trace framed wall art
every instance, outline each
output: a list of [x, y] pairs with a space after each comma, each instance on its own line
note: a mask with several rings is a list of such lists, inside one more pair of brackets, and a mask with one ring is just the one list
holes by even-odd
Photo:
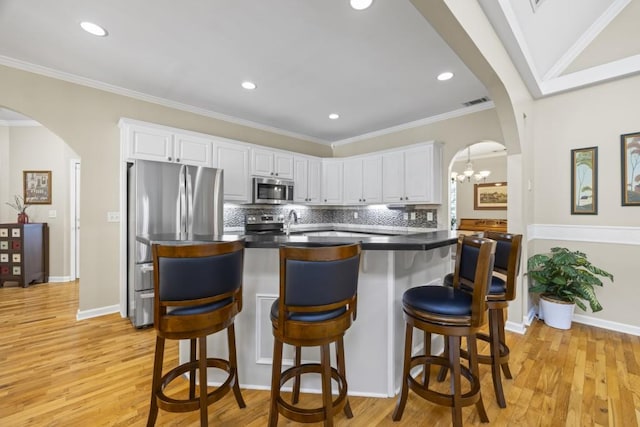
[[474, 184], [474, 210], [507, 210], [507, 182], [497, 182], [495, 183]]
[[51, 171], [23, 171], [23, 178], [24, 200], [26, 204], [52, 204], [51, 183]]
[[640, 132], [635, 133], [621, 135], [621, 170], [622, 174], [621, 179], [622, 201], [622, 206], [640, 206]]
[[571, 150], [571, 214], [597, 214], [598, 206], [597, 181], [597, 147], [591, 147]]

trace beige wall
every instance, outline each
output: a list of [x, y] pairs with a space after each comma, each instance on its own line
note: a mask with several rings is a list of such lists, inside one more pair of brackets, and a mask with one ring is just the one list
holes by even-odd
[[[533, 223], [560, 225], [559, 232], [568, 233], [571, 237], [536, 239], [531, 242], [530, 253], [547, 251], [552, 246], [563, 246], [583, 251], [595, 265], [612, 273], [616, 279], [614, 283], [596, 291], [605, 310], [595, 314], [586, 313], [597, 320], [622, 323], [640, 329], [640, 319], [637, 315], [638, 283], [634, 267], [640, 258], [640, 245], [632, 237], [640, 225], [640, 207], [630, 206], [621, 206], [621, 155], [620, 134], [640, 131], [640, 125], [637, 101], [631, 94], [640, 93], [640, 75], [536, 101], [535, 105], [533, 165], [534, 173], [533, 187], [534, 207]], [[598, 215], [570, 215], [570, 149], [598, 146]], [[620, 226], [623, 230], [622, 243], [611, 243]], [[594, 230], [596, 237], [584, 237], [585, 232]]]
[[[52, 205], [31, 205], [27, 211], [31, 222], [47, 222], [49, 226], [50, 239], [50, 275], [52, 281], [69, 279], [70, 271], [69, 249], [70, 231], [69, 198], [70, 186], [69, 179], [70, 171], [70, 159], [79, 157], [61, 139], [44, 127], [9, 127], [9, 149], [8, 188], [4, 190], [0, 188], [0, 200], [12, 200], [13, 195], [23, 195], [23, 170], [50, 170], [52, 174]], [[16, 212], [10, 208], [8, 212], [4, 211], [1, 218], [2, 222], [16, 222]], [[56, 218], [49, 218], [49, 211], [55, 211]]]
[[[486, 218], [507, 219], [507, 210], [474, 210], [474, 182], [472, 178], [472, 182], [457, 183], [456, 216], [458, 222], [463, 218]], [[475, 171], [486, 170], [491, 171], [491, 175], [486, 180], [487, 183], [501, 182], [507, 182], [507, 161], [506, 156], [495, 157], [476, 159], [472, 161]], [[462, 162], [455, 162], [452, 169], [459, 173], [463, 171], [466, 165], [466, 160]]]
[[9, 148], [9, 127], [0, 124], [0, 203], [0, 219], [4, 222], [9, 216], [12, 209], [5, 204], [7, 200], [6, 196], [9, 190], [10, 169]]
[[117, 123], [122, 116], [225, 137], [314, 155], [327, 156], [331, 154], [330, 147], [311, 143], [194, 114], [30, 73], [0, 65], [0, 105], [29, 116], [40, 123], [67, 143], [82, 159], [82, 184], [81, 205], [82, 217], [80, 273], [81, 277], [79, 310], [84, 311], [102, 307], [119, 305], [119, 224], [106, 222], [106, 214], [110, 211], [119, 211], [119, 159], [120, 135]]

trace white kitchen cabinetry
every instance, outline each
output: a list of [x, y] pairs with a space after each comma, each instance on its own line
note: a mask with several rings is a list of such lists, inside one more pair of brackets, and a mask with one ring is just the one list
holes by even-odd
[[361, 204], [382, 203], [382, 157], [378, 155], [365, 157], [350, 158], [344, 159], [344, 195], [343, 200], [345, 204]]
[[283, 152], [257, 148], [251, 148], [251, 159], [252, 175], [265, 176], [286, 179], [294, 179], [293, 155]]
[[322, 162], [322, 185], [321, 198], [323, 203], [335, 205], [336, 204], [343, 204], [343, 160], [323, 159]]
[[224, 182], [224, 201], [250, 202], [252, 196], [251, 191], [249, 169], [249, 147], [241, 144], [223, 141], [219, 140], [215, 140], [214, 144], [215, 148], [216, 167], [224, 170], [223, 178]]
[[177, 133], [161, 128], [155, 128], [133, 124], [128, 126], [129, 147], [128, 158], [166, 162], [173, 162], [198, 166], [212, 167], [213, 163], [212, 154], [212, 143], [210, 139], [193, 135]]
[[423, 143], [401, 150], [385, 152], [382, 156], [383, 194], [383, 203], [390, 203], [415, 204], [417, 203], [441, 204], [442, 182], [442, 145], [437, 143]]
[[321, 160], [317, 158], [306, 157], [302, 156], [294, 156], [294, 180], [295, 184], [294, 193], [294, 201], [298, 203], [320, 203], [321, 174]]

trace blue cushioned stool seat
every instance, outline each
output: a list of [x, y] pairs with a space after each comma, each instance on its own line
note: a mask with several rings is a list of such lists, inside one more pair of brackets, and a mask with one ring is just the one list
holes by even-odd
[[[506, 284], [505, 280], [501, 278], [496, 276], [492, 276], [490, 285], [489, 294], [495, 295], [502, 294], [506, 292]], [[454, 277], [453, 273], [449, 273], [444, 277], [443, 284], [446, 286], [453, 286], [453, 277]]]
[[472, 296], [466, 292], [451, 287], [443, 286], [422, 286], [409, 289], [403, 294], [403, 304], [414, 308], [418, 310], [436, 314], [459, 316], [471, 315], [471, 310]]
[[177, 307], [167, 311], [169, 315], [180, 316], [202, 314], [214, 311], [225, 306], [233, 302], [233, 298], [228, 298], [213, 303], [196, 306], [188, 307]]

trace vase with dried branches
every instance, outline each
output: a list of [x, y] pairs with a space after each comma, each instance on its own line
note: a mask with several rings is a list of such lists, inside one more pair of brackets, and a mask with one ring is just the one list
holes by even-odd
[[23, 197], [15, 194], [13, 202], [6, 202], [6, 204], [16, 210], [18, 214], [17, 222], [23, 224], [29, 222], [29, 218], [26, 211], [31, 205], [25, 201]]

